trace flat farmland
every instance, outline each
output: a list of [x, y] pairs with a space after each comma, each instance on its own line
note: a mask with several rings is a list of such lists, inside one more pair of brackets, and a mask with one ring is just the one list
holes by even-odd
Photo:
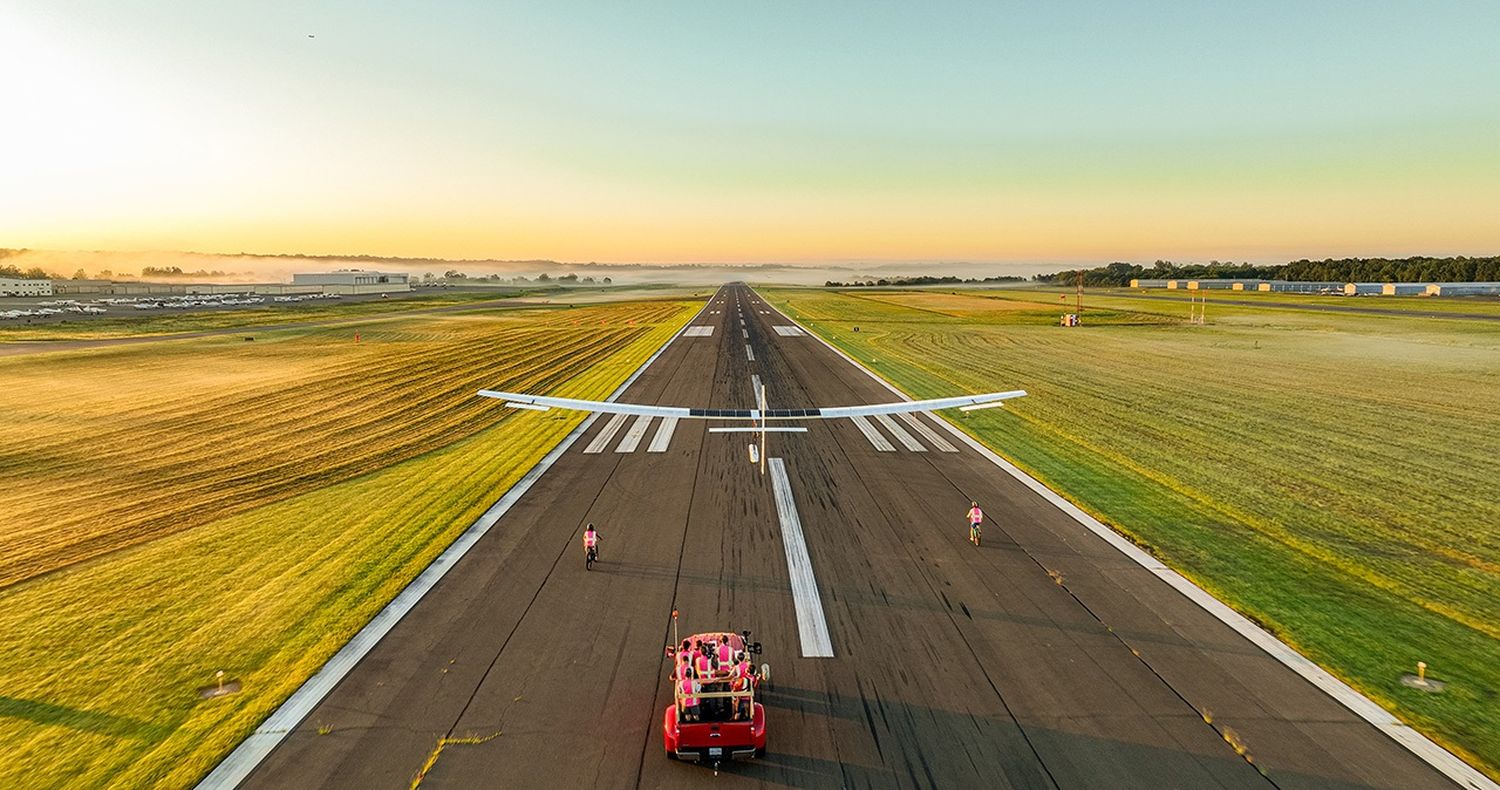
[[[188, 786], [207, 771], [582, 418], [578, 414], [515, 412], [473, 394], [481, 387], [542, 390], [585, 398], [603, 398], [695, 313], [699, 302], [660, 300], [590, 306], [414, 315], [356, 324], [256, 332], [254, 343], [226, 336], [0, 358], [0, 595], [0, 786]], [[203, 702], [195, 693], [220, 670], [244, 685], [238, 695]]]
[[[767, 299], [915, 397], [1021, 387], [1032, 394], [1005, 408], [951, 418], [961, 427], [1415, 726], [1494, 773], [1500, 762], [1500, 485], [1500, 329], [1491, 321], [1299, 311], [1269, 299], [1264, 306], [1209, 306], [1209, 326], [1186, 325], [1187, 305], [1120, 294], [1085, 296], [1085, 326], [1071, 330], [1055, 326], [1064, 304], [1062, 290], [943, 291], [767, 289]], [[1444, 694], [1428, 694], [1400, 684], [1420, 659], [1448, 686]]]

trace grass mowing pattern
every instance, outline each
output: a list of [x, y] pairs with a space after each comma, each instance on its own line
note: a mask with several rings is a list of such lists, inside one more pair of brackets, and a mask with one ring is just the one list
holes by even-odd
[[[25, 509], [31, 527], [15, 542], [8, 525], [0, 544], [10, 557], [51, 558], [47, 519], [66, 520], [65, 535], [93, 531], [123, 543], [105, 555], [8, 586], [0, 594], [0, 787], [189, 786], [211, 768], [500, 495], [584, 417], [580, 414], [512, 411], [473, 395], [481, 385], [602, 399], [693, 315], [699, 304], [652, 302], [575, 309], [415, 317], [364, 328], [357, 346], [346, 329], [289, 330], [249, 345], [213, 338], [162, 345], [0, 359], [3, 390], [4, 511]], [[194, 693], [220, 669], [245, 684], [239, 695], [201, 702]], [[117, 519], [138, 525], [121, 532]]]
[[[1059, 328], [1060, 293], [767, 290], [767, 299], [917, 398], [1021, 387], [1032, 393], [1005, 409], [953, 417], [958, 425], [1414, 725], [1496, 774], [1500, 751], [1500, 471], [1500, 327], [1481, 322], [1210, 307], [1210, 327], [1185, 326], [1187, 305], [1125, 297], [1087, 298], [1084, 328]], [[1422, 659], [1450, 686], [1443, 695], [1427, 695], [1398, 683]]]
[[425, 292], [388, 300], [369, 299], [344, 302], [308, 302], [221, 309], [179, 311], [165, 308], [148, 312], [138, 311], [128, 305], [112, 306], [105, 316], [30, 324], [14, 321], [0, 322], [0, 342], [90, 340], [210, 331], [266, 328], [282, 324], [337, 321], [393, 315], [413, 310], [466, 305], [512, 297], [522, 297], [533, 292], [512, 290], [492, 294], [472, 292]]

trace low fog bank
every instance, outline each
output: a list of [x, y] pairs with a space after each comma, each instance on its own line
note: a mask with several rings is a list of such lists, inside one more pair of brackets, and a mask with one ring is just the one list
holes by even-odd
[[1067, 264], [1053, 263], [887, 262], [844, 262], [824, 264], [765, 263], [761, 264], [647, 264], [571, 263], [551, 261], [465, 260], [363, 256], [262, 255], [167, 252], [0, 250], [0, 266], [26, 276], [43, 276], [54, 279], [126, 279], [192, 282], [288, 282], [293, 273], [355, 268], [410, 273], [415, 281], [428, 273], [439, 278], [459, 273], [467, 277], [534, 278], [544, 273], [553, 279], [570, 274], [601, 280], [607, 276], [615, 284], [663, 284], [712, 285], [735, 280], [769, 283], [818, 284], [831, 280], [844, 282], [919, 275], [971, 277], [1024, 276], [1054, 271]]

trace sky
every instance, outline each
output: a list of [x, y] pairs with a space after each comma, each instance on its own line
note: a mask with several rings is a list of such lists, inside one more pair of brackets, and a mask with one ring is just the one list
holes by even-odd
[[819, 3], [329, 2], [182, 3], [177, 0], [5, 0], [0, 18], [0, 247], [374, 255], [630, 262], [766, 262], [917, 261], [1024, 262], [1191, 261], [1500, 253], [1500, 2]]

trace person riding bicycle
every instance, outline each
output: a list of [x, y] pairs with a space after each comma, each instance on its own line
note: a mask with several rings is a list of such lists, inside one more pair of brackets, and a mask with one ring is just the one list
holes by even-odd
[[973, 541], [975, 535], [978, 531], [983, 520], [983, 513], [976, 501], [971, 501], [971, 507], [967, 514], [968, 521], [970, 526], [970, 540]]
[[585, 549], [586, 556], [592, 554], [596, 560], [598, 556], [598, 546], [601, 536], [595, 529], [594, 524], [590, 523], [587, 526], [583, 536], [583, 545]]

